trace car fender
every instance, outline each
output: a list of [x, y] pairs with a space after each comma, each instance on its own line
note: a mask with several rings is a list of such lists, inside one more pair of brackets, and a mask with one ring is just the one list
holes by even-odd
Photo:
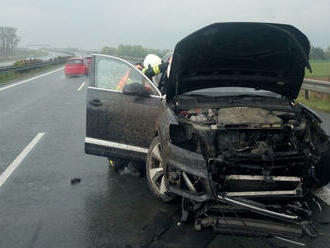
[[320, 123], [322, 123], [321, 117], [313, 110], [308, 107], [305, 105], [301, 103], [299, 103], [300, 107], [310, 116], [313, 116], [311, 117], [315, 119]]
[[[162, 141], [167, 141], [166, 144], [169, 140], [170, 142], [170, 138], [169, 129], [170, 125], [179, 125], [179, 123], [177, 118], [174, 113], [171, 109], [167, 107], [160, 117], [158, 127], [158, 133]], [[162, 145], [166, 145], [164, 144], [162, 143]]]

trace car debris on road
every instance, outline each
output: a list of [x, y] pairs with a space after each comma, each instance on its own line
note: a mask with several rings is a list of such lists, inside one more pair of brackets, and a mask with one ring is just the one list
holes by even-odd
[[70, 179], [72, 180], [70, 181], [72, 185], [73, 185], [77, 184], [81, 182], [81, 178], [72, 178], [74, 179]]

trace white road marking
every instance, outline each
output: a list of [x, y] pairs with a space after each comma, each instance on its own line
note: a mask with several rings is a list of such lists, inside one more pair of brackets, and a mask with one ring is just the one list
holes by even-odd
[[286, 241], [286, 242], [301, 246], [306, 246], [306, 244], [299, 242], [294, 241], [289, 239], [278, 236], [274, 236], [274, 238], [284, 241]]
[[84, 87], [85, 83], [86, 82], [82, 82], [82, 83], [78, 89], [76, 90], [79, 91]]
[[64, 67], [61, 67], [61, 68], [45, 73], [28, 79], [12, 84], [4, 87], [0, 88], [0, 92], [7, 89], [23, 84], [39, 78], [53, 73], [64, 69]]
[[44, 135], [46, 133], [38, 133], [35, 137], [24, 149], [16, 158], [6, 169], [0, 176], [0, 187], [2, 186], [9, 177], [21, 163], [28, 154], [34, 147]]

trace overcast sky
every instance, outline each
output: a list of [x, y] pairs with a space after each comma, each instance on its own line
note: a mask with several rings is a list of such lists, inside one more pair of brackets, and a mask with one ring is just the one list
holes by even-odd
[[138, 44], [147, 47], [172, 49], [176, 42], [192, 32], [206, 25], [216, 22], [241, 21], [274, 22], [291, 24], [297, 27], [307, 35], [313, 45], [324, 47], [330, 46], [330, 0], [217, 0], [140, 0], [90, 0], [86, 1], [80, 0], [0, 0], [0, 26], [13, 26], [18, 28], [18, 34], [21, 38], [20, 47], [30, 44], [48, 44], [54, 47], [72, 47], [98, 50], [105, 46], [116, 46], [120, 44]]

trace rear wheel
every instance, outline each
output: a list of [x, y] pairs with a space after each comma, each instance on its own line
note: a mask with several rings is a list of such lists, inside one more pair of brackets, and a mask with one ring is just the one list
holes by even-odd
[[175, 196], [170, 194], [167, 192], [164, 174], [164, 165], [162, 155], [162, 151], [159, 137], [155, 137], [151, 144], [147, 155], [146, 168], [146, 174], [148, 185], [152, 193], [156, 198], [161, 200], [165, 202], [169, 202], [175, 198]]

